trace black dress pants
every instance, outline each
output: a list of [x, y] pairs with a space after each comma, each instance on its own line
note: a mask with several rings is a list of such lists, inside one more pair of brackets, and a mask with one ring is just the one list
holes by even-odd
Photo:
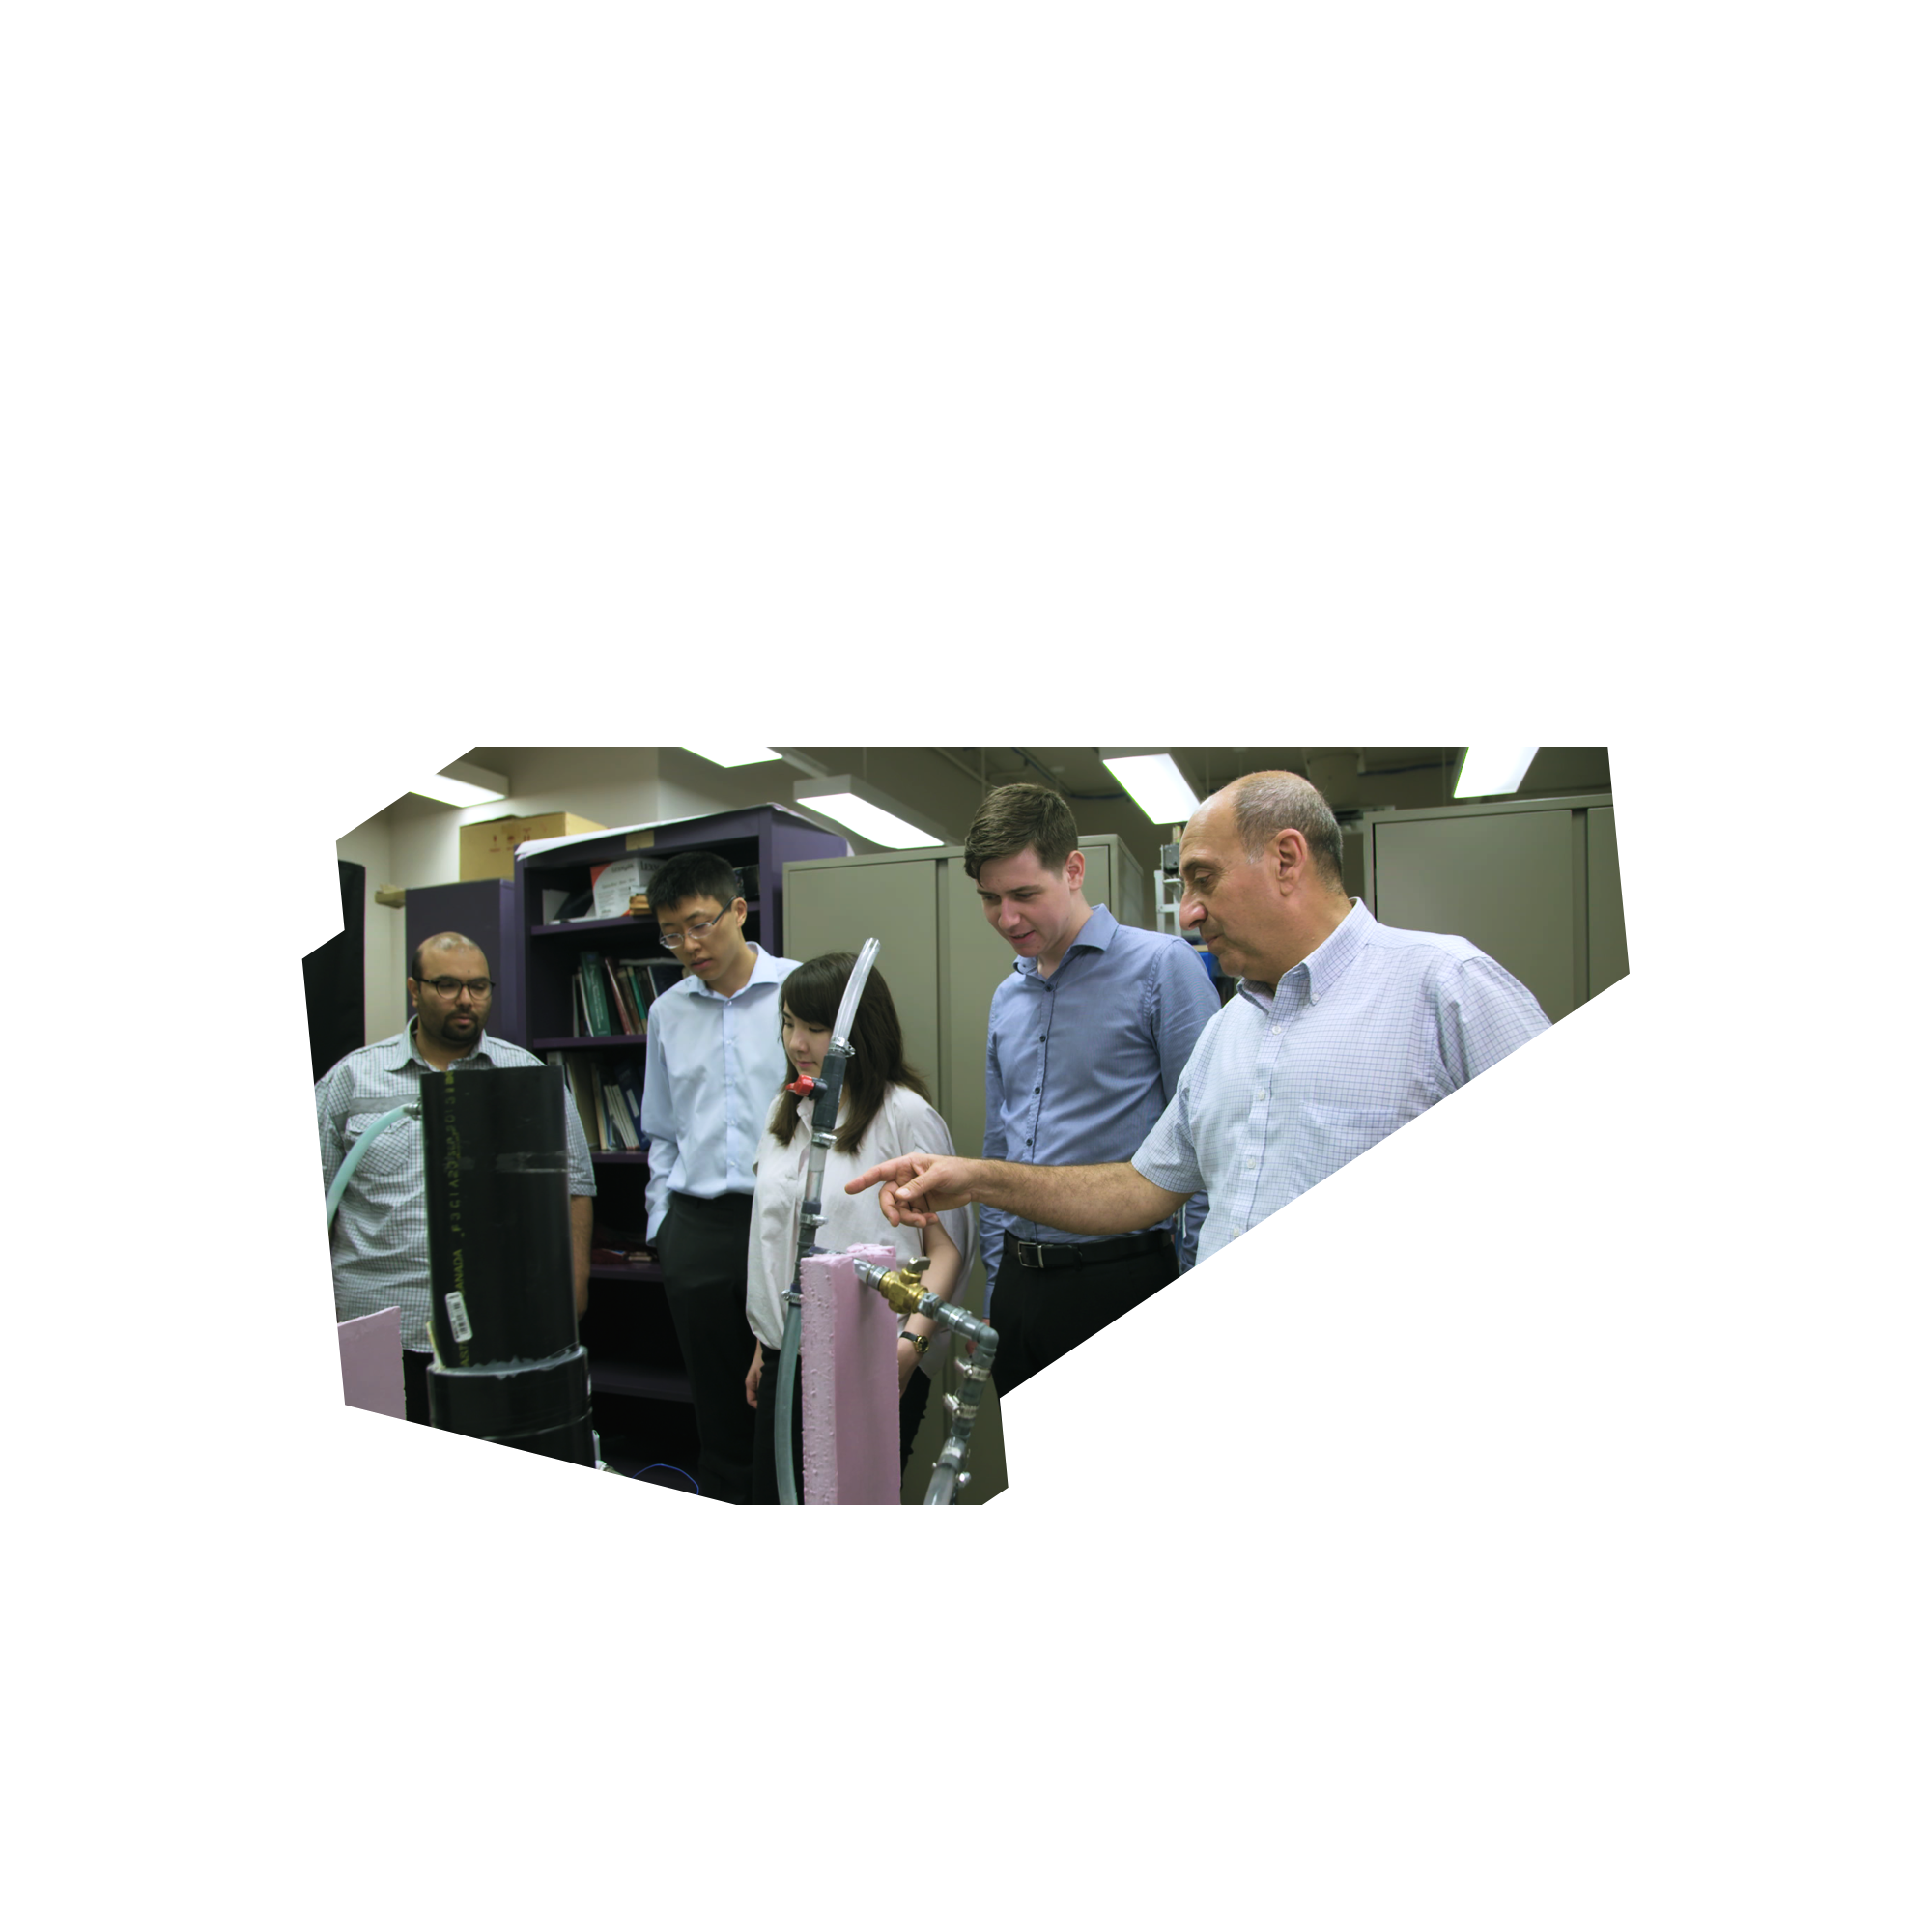
[[756, 1412], [745, 1402], [744, 1383], [755, 1344], [746, 1317], [746, 1268], [753, 1197], [731, 1193], [711, 1200], [673, 1192], [655, 1241], [669, 1311], [693, 1391], [699, 1438], [698, 1480], [701, 1495], [735, 1504], [749, 1500]]
[[995, 1388], [1002, 1396], [1165, 1287], [1179, 1273], [1178, 1262], [1171, 1244], [1147, 1253], [1091, 1266], [1034, 1269], [1018, 1264], [1010, 1235], [1006, 1237], [992, 1293], [992, 1323], [998, 1338], [992, 1373]]

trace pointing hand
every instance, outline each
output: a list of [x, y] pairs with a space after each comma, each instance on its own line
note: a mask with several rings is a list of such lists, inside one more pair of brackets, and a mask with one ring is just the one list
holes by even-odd
[[956, 1156], [935, 1156], [919, 1151], [877, 1165], [846, 1184], [846, 1193], [855, 1195], [873, 1185], [880, 1185], [880, 1208], [891, 1226], [931, 1226], [940, 1213], [968, 1205], [973, 1199], [971, 1184], [976, 1163]]

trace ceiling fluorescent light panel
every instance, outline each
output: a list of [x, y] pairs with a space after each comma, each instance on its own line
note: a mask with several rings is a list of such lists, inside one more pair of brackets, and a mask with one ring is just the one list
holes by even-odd
[[801, 781], [794, 788], [794, 800], [873, 843], [892, 849], [912, 849], [944, 845], [949, 841], [936, 824], [864, 781], [845, 775]]
[[721, 767], [732, 768], [780, 759], [781, 753], [771, 749], [745, 743], [712, 741], [704, 746], [688, 746], [683, 749]]
[[850, 793], [819, 795], [810, 801], [814, 809], [845, 825], [876, 843], [898, 849], [936, 844], [940, 841], [922, 833], [907, 821]]
[[457, 760], [446, 766], [431, 780], [412, 785], [411, 790], [416, 795], [458, 808], [493, 802], [509, 796], [510, 783], [509, 777], [465, 760]]
[[1537, 751], [1537, 747], [1518, 748], [1470, 747], [1465, 750], [1454, 795], [1458, 799], [1512, 794], [1519, 788]]
[[1102, 761], [1150, 820], [1158, 826], [1185, 822], [1201, 803], [1171, 755], [1164, 752], [1102, 752]]

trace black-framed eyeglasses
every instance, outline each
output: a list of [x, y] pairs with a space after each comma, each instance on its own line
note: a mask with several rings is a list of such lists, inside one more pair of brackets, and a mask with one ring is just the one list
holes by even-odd
[[686, 944], [708, 933], [732, 908], [726, 908], [711, 918], [690, 923], [681, 934], [660, 932], [660, 943], [666, 950], [678, 951]]
[[419, 982], [420, 985], [434, 991], [442, 999], [452, 1000], [467, 989], [474, 1000], [479, 1002], [489, 998], [497, 982], [487, 978], [465, 980], [445, 977]]

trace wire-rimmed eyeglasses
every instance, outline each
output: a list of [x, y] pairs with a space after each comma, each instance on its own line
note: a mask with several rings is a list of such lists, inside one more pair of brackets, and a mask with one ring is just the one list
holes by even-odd
[[724, 918], [728, 908], [708, 919], [692, 923], [680, 933], [661, 933], [659, 943], [667, 950], [676, 952], [688, 943], [700, 938], [709, 933], [718, 923]]

